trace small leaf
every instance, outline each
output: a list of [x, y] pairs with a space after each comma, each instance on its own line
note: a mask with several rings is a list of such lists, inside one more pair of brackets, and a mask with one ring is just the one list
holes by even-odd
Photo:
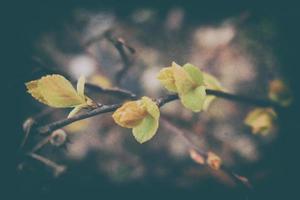
[[259, 133], [264, 134], [268, 134], [272, 129], [274, 125], [274, 122], [277, 116], [273, 109], [268, 108], [266, 109], [259, 108], [256, 108], [247, 115], [244, 121], [246, 125], [250, 126], [252, 128], [252, 132], [255, 134]]
[[135, 138], [138, 142], [143, 143], [151, 139], [155, 134], [157, 130], [158, 126], [158, 122], [160, 114], [159, 109], [155, 102], [150, 99], [151, 98], [146, 97], [142, 97], [141, 100], [127, 102], [114, 112], [113, 117], [114, 121], [119, 125], [126, 128], [132, 128], [132, 132]]
[[200, 69], [189, 63], [186, 64], [182, 67], [189, 75], [193, 81], [194, 82], [198, 85], [203, 85], [204, 83], [203, 71], [202, 73], [200, 70]]
[[83, 98], [85, 98], [84, 91], [85, 85], [85, 81], [86, 81], [84, 76], [82, 76], [78, 79], [77, 84], [77, 92], [81, 98], [85, 99]]
[[141, 100], [145, 107], [147, 111], [154, 119], [158, 119], [160, 115], [159, 109], [155, 102], [153, 101], [149, 98], [145, 96], [141, 98]]
[[83, 104], [85, 103], [85, 99], [81, 97], [73, 87], [71, 83], [61, 75], [49, 75], [45, 76], [40, 79], [26, 83], [27, 88], [29, 93], [35, 98], [41, 102], [48, 105], [52, 107], [59, 107], [61, 108], [66, 107], [74, 107], [78, 105]]
[[151, 139], [155, 134], [158, 128], [158, 120], [153, 118], [152, 116], [148, 115], [147, 115], [140, 124], [132, 129], [133, 134], [135, 138], [139, 143], [143, 143]]
[[169, 68], [165, 68], [160, 71], [157, 77], [158, 79], [161, 83], [168, 91], [173, 92], [177, 92], [177, 87], [176, 89], [175, 81], [172, 69], [171, 67], [167, 67]]
[[131, 101], [124, 103], [121, 107], [116, 110], [112, 116], [115, 122], [119, 125], [126, 128], [132, 128], [136, 126], [142, 122], [143, 118], [147, 115], [147, 111], [145, 107], [141, 105], [143, 104], [142, 103], [139, 99], [138, 101]]
[[188, 92], [197, 86], [197, 83], [193, 81], [189, 74], [180, 66], [174, 62], [172, 64], [173, 77], [174, 76], [176, 88], [177, 88], [177, 92], [183, 94]]
[[84, 104], [83, 105], [79, 105], [73, 108], [69, 114], [67, 118], [70, 118], [77, 114], [79, 111], [85, 107], [87, 106]]
[[206, 96], [205, 86], [199, 86], [199, 87], [184, 94], [178, 94], [180, 95], [180, 99], [182, 103], [184, 106], [185, 107], [195, 112], [198, 112], [202, 110]]

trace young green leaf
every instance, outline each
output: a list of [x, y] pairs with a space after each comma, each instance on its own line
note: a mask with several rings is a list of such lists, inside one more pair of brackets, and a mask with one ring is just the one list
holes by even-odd
[[133, 134], [135, 138], [139, 143], [143, 143], [151, 139], [155, 134], [158, 128], [158, 120], [149, 115], [147, 115], [139, 125], [135, 126], [132, 130]]
[[159, 73], [158, 78], [167, 90], [178, 93], [180, 99], [182, 104], [187, 108], [195, 112], [198, 112], [202, 110], [205, 102], [206, 93], [205, 90], [206, 90], [203, 73], [198, 68], [193, 65], [189, 63], [186, 64], [182, 67], [177, 64], [173, 62], [171, 67], [163, 68]]
[[272, 129], [274, 125], [274, 121], [276, 120], [277, 116], [273, 109], [267, 108], [257, 108], [253, 110], [246, 116], [246, 117], [244, 121], [245, 124], [251, 127], [253, 133], [255, 134], [260, 133], [264, 135], [269, 133]]
[[155, 134], [157, 130], [158, 126], [158, 122], [160, 114], [159, 109], [155, 102], [147, 97], [143, 97], [139, 100], [135, 101], [130, 101], [124, 104], [118, 109], [114, 112], [112, 116], [115, 122], [119, 125], [126, 128], [132, 128], [132, 132], [135, 138], [138, 142], [143, 143], [151, 139]]
[[34, 98], [43, 103], [49, 106], [59, 108], [63, 108], [74, 107], [74, 108], [69, 115], [69, 117], [77, 113], [81, 109], [86, 107], [95, 106], [94, 102], [89, 98], [84, 95], [84, 88], [85, 80], [83, 76], [78, 80], [77, 87], [77, 92], [74, 88], [70, 82], [61, 75], [53, 74], [55, 75], [48, 75], [36, 80], [25, 83], [27, 90]]
[[204, 102], [206, 98], [206, 94], [205, 87], [203, 86], [199, 86], [199, 87], [184, 94], [179, 94], [180, 96], [180, 100], [181, 102], [184, 106], [185, 107], [193, 111], [194, 112], [198, 112], [202, 110], [204, 103]]

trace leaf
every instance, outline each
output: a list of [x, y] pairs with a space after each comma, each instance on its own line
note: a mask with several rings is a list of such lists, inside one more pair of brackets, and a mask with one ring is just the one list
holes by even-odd
[[27, 87], [29, 93], [35, 98], [41, 102], [48, 105], [52, 107], [61, 107], [59, 108], [68, 107], [74, 107], [81, 104], [85, 104], [85, 99], [80, 96], [69, 81], [62, 76], [60, 75], [49, 75], [45, 76], [40, 79], [26, 83], [26, 87]]
[[194, 82], [188, 73], [180, 66], [174, 62], [172, 64], [173, 77], [174, 76], [176, 88], [177, 88], [177, 92], [180, 94], [184, 94], [188, 92], [197, 86], [196, 82]]
[[157, 78], [166, 89], [171, 92], [177, 92], [177, 89], [175, 84], [175, 80], [173, 75], [173, 71], [171, 67], [167, 67], [169, 68], [164, 68], [161, 70], [160, 71], [157, 77]]
[[84, 76], [82, 76], [78, 79], [77, 84], [77, 92], [81, 97], [82, 98], [84, 99], [85, 97], [84, 93], [85, 83], [86, 81]]
[[132, 129], [132, 132], [135, 138], [139, 143], [143, 143], [151, 139], [155, 134], [158, 128], [158, 120], [149, 115], [147, 115], [140, 124]]
[[87, 106], [83, 104], [84, 105], [79, 105], [75, 107], [73, 108], [75, 109], [72, 109], [67, 118], [70, 118], [77, 114], [79, 111], [85, 107]]
[[204, 79], [203, 74], [200, 70], [200, 69], [189, 63], [186, 64], [182, 67], [189, 75], [195, 84], [199, 85], [203, 85], [204, 83]]
[[155, 119], [158, 119], [160, 115], [159, 109], [156, 103], [153, 101], [148, 97], [144, 96], [141, 100], [146, 108], [147, 112]]
[[249, 112], [244, 121], [244, 123], [252, 128], [252, 133], [256, 134], [259, 133], [263, 134], [267, 134], [270, 132], [274, 125], [274, 122], [277, 116], [274, 110], [273, 110], [269, 108], [265, 109], [259, 108], [257, 108], [250, 112]]
[[270, 99], [278, 103], [283, 106], [289, 106], [293, 100], [292, 94], [290, 90], [282, 80], [274, 80], [270, 82], [269, 87], [269, 94], [268, 94]]
[[113, 117], [114, 121], [119, 125], [126, 128], [132, 128], [132, 132], [134, 136], [138, 142], [143, 143], [151, 139], [155, 134], [157, 130], [158, 126], [158, 122], [160, 114], [159, 109], [155, 102], [148, 97], [143, 96], [140, 100], [127, 102], [114, 112]]
[[47, 102], [42, 95], [38, 87], [38, 82], [37, 80], [33, 80], [35, 81], [31, 81], [26, 83], [25, 84], [27, 88], [27, 92], [31, 94], [34, 98], [42, 103], [47, 104]]
[[126, 128], [132, 128], [136, 126], [142, 122], [143, 118], [147, 115], [147, 111], [145, 107], [141, 105], [143, 104], [142, 103], [139, 99], [138, 101], [131, 101], [124, 103], [121, 107], [116, 110], [112, 116], [115, 122], [119, 125]]
[[184, 106], [185, 107], [195, 112], [198, 112], [202, 110], [206, 96], [205, 86], [200, 86], [195, 89], [190, 91], [185, 94], [178, 94], [180, 95], [180, 99], [182, 103]]

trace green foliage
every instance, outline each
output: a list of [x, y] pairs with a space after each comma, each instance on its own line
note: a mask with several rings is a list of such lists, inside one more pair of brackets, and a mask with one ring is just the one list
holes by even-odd
[[159, 122], [160, 113], [158, 107], [154, 101], [147, 97], [143, 97], [139, 100], [135, 101], [131, 101], [124, 104], [118, 109], [116, 110], [112, 116], [115, 122], [119, 125], [126, 128], [132, 128], [132, 132], [135, 138], [139, 143], [143, 143], [151, 139], [155, 135], [158, 128]]

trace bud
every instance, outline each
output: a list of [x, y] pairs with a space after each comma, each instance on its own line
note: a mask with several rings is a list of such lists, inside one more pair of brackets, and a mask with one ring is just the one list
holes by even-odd
[[244, 123], [252, 128], [252, 133], [256, 134], [259, 133], [264, 134], [268, 134], [272, 129], [274, 125], [274, 122], [277, 116], [273, 109], [268, 108], [266, 109], [257, 108], [252, 111], [247, 115]]
[[124, 104], [118, 109], [116, 110], [112, 116], [116, 123], [123, 127], [128, 128], [132, 128], [139, 124], [142, 120], [147, 114], [146, 108], [142, 105], [141, 101], [140, 100], [138, 101], [131, 101]]
[[292, 101], [292, 95], [290, 89], [286, 86], [284, 82], [280, 80], [274, 80], [270, 82], [269, 87], [269, 94], [268, 94], [270, 99], [277, 102], [283, 106], [288, 106]]
[[177, 92], [179, 96], [181, 102], [183, 106], [195, 112], [198, 112], [202, 110], [206, 96], [204, 79], [203, 74], [200, 69], [188, 63], [182, 67], [174, 62], [173, 62], [171, 67], [163, 68], [159, 73], [158, 78], [163, 86], [168, 90], [172, 92]]
[[132, 128], [132, 132], [135, 138], [138, 142], [143, 143], [151, 139], [155, 134], [157, 130], [158, 126], [158, 122], [160, 114], [159, 109], [155, 102], [147, 97], [143, 97], [139, 100], [135, 101], [131, 101], [124, 104], [118, 109], [116, 110], [112, 116], [115, 122], [119, 125], [126, 128]]
[[207, 157], [206, 163], [207, 161], [207, 163], [211, 168], [216, 170], [220, 169], [222, 163], [221, 158], [214, 153], [212, 152], [208, 152]]
[[55, 146], [60, 146], [64, 144], [67, 138], [67, 136], [66, 132], [62, 129], [58, 129], [58, 130], [53, 131], [51, 135], [50, 143]]

